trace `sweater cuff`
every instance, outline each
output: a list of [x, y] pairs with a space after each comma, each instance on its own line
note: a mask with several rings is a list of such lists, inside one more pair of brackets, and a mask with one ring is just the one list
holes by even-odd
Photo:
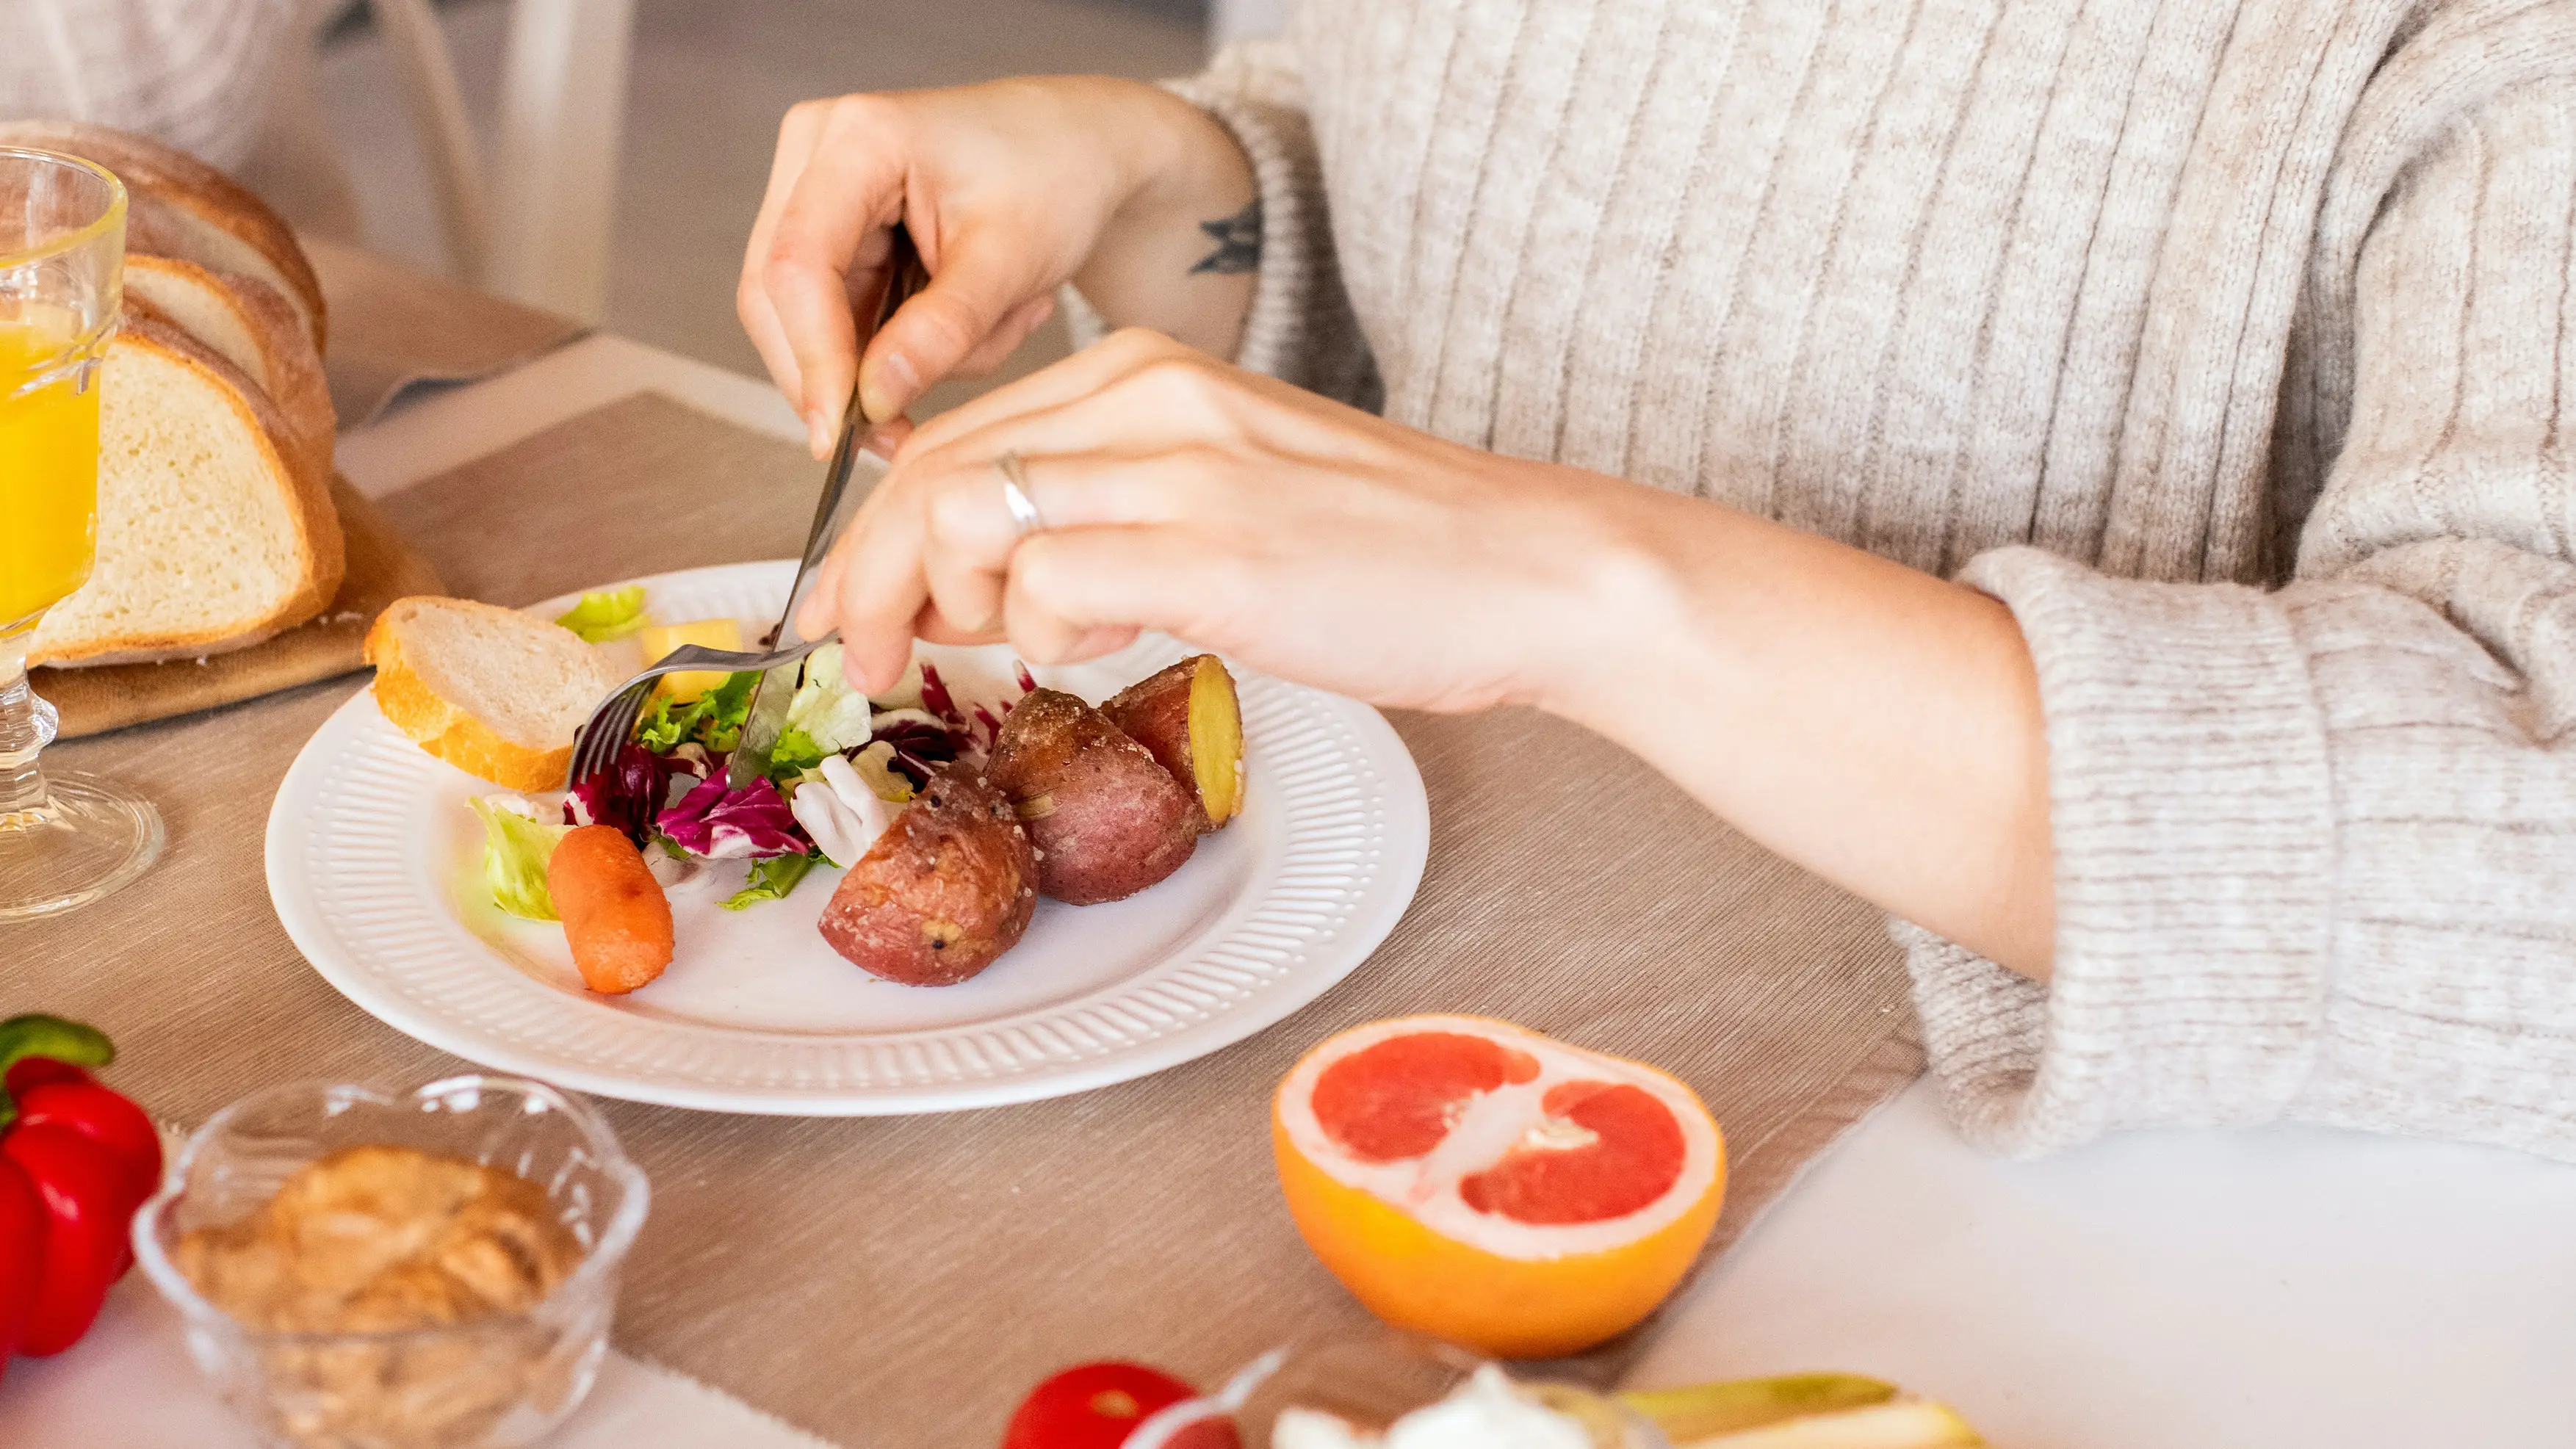
[[1977, 557], [1961, 578], [2012, 608], [2037, 664], [2049, 752], [2056, 916], [2054, 975], [2045, 988], [1911, 927], [1903, 927], [1929, 1052], [1951, 1112], [1965, 1133], [1995, 1149], [2023, 1156], [2074, 1145], [2113, 1129], [2157, 1125], [2237, 1125], [2277, 1118], [2313, 1072], [2325, 1013], [2334, 830], [2325, 735], [2304, 655], [2279, 602], [2241, 586], [2146, 583], [2108, 578], [2035, 549], [2011, 548]]
[[1249, 99], [1222, 86], [1214, 75], [1169, 83], [1167, 88], [1204, 109], [1231, 132], [1252, 163], [1261, 211], [1261, 251], [1254, 295], [1234, 362], [1243, 368], [1301, 385], [1312, 385], [1303, 368], [1313, 351], [1308, 333], [1319, 266], [1329, 264], [1330, 239], [1316, 234], [1324, 220], [1322, 177], [1303, 114], [1290, 107]]

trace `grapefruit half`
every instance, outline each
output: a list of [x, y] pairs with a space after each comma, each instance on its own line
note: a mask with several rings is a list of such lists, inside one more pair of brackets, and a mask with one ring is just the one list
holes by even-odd
[[1551, 1358], [1585, 1350], [1635, 1325], [1673, 1291], [1706, 1241], [1722, 1205], [1725, 1151], [1718, 1126], [1691, 1088], [1656, 1069], [1577, 1048], [1495, 1019], [1422, 1015], [1361, 1025], [1319, 1044], [1282, 1081], [1274, 1097], [1273, 1141], [1285, 1199], [1302, 1234], [1329, 1270], [1366, 1306], [1389, 1322], [1504, 1358]]

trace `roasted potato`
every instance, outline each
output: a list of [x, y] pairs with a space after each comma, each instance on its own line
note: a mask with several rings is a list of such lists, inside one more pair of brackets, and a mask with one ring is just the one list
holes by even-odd
[[987, 779], [1008, 798], [1038, 850], [1039, 889], [1071, 904], [1089, 904], [1125, 898], [1170, 876], [1194, 851], [1201, 815], [1188, 793], [1145, 747], [1123, 733], [1096, 709], [1068, 693], [1041, 688], [1020, 699], [1002, 726], [986, 770]]
[[1141, 744], [1192, 796], [1200, 811], [1201, 832], [1221, 829], [1241, 808], [1243, 789], [1243, 737], [1238, 693], [1229, 671], [1216, 655], [1202, 653], [1125, 688], [1100, 706], [1101, 713], [1120, 730]]
[[966, 981], [1021, 939], [1035, 909], [1038, 866], [1028, 833], [1014, 816], [1008, 799], [969, 766], [954, 763], [935, 774], [844, 877], [819, 920], [821, 934], [841, 956], [876, 976], [908, 985], [939, 986]]

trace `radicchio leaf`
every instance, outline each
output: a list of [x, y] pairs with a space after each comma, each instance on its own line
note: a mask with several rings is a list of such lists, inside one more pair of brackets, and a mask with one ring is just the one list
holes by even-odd
[[[986, 754], [997, 741], [1003, 720], [1016, 704], [1016, 700], [997, 701], [997, 707], [974, 705], [971, 717], [960, 707], [935, 665], [926, 660], [920, 662], [922, 707], [941, 721], [949, 733], [949, 759]], [[898, 742], [897, 757], [905, 762], [907, 775], [917, 767], [924, 768], [915, 785], [926, 783], [928, 764], [936, 762], [929, 755]], [[1014, 675], [1023, 696], [1038, 686], [1023, 662], [1014, 660]], [[893, 738], [890, 733], [878, 738]]]
[[893, 749], [892, 767], [905, 776], [916, 790], [924, 788], [938, 766], [957, 759], [959, 752], [957, 740], [947, 729], [913, 720], [892, 723], [876, 735], [876, 741], [890, 744]]
[[650, 843], [655, 818], [667, 801], [671, 782], [685, 761], [655, 753], [632, 741], [621, 748], [611, 764], [576, 784], [564, 803], [566, 825], [607, 824], [615, 826], [641, 849]]
[[656, 817], [656, 828], [687, 852], [706, 858], [720, 859], [809, 853], [814, 845], [773, 783], [763, 778], [740, 790], [728, 790], [721, 773], [709, 777]]
[[958, 708], [936, 666], [926, 659], [921, 662], [922, 696], [924, 708], [939, 718], [953, 730], [962, 733], [967, 732], [967, 721]]

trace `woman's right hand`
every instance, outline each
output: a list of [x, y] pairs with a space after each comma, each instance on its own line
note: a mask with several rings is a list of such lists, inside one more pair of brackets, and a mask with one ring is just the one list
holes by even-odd
[[[742, 320], [778, 386], [807, 421], [816, 457], [829, 454], [856, 376], [866, 417], [888, 422], [942, 377], [989, 372], [1052, 312], [1055, 287], [1080, 276], [1087, 296], [1117, 323], [1153, 325], [1221, 354], [1231, 352], [1250, 298], [1248, 275], [1194, 270], [1209, 242], [1203, 224], [1235, 215], [1254, 195], [1250, 166], [1228, 132], [1198, 108], [1149, 84], [1098, 77], [1045, 77], [928, 91], [854, 95], [797, 105], [784, 119], [767, 193], [749, 241], [736, 303]], [[857, 356], [854, 308], [878, 294], [892, 224], [906, 223], [931, 275], [928, 283]]]

